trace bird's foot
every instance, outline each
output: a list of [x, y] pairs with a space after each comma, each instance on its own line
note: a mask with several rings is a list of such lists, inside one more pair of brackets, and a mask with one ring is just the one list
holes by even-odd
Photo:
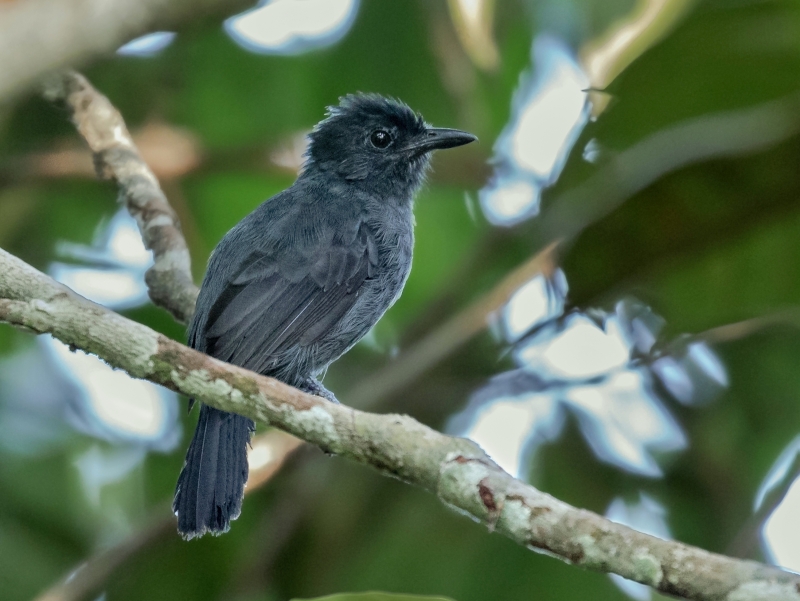
[[320, 381], [313, 377], [308, 377], [299, 387], [299, 389], [307, 393], [324, 398], [325, 399], [334, 403], [340, 404], [338, 400], [332, 392], [325, 388]]

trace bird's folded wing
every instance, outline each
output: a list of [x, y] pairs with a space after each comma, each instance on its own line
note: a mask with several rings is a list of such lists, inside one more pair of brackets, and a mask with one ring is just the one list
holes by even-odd
[[286, 349], [312, 344], [331, 331], [357, 300], [365, 281], [372, 277], [377, 263], [377, 248], [373, 234], [362, 224], [354, 241], [339, 245], [320, 245], [295, 256], [279, 259], [268, 253], [256, 257], [230, 280], [211, 308], [204, 332], [206, 352], [215, 357], [261, 373], [268, 373], [277, 357]]

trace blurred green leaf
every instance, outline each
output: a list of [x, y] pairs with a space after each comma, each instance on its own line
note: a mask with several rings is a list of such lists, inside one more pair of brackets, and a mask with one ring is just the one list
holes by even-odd
[[[151, 60], [110, 55], [87, 70], [88, 78], [119, 107], [132, 129], [152, 120], [188, 127], [203, 143], [201, 166], [178, 181], [164, 182], [190, 231], [196, 278], [202, 277], [207, 256], [226, 231], [258, 204], [291, 184], [293, 177], [268, 164], [270, 152], [290, 137], [313, 126], [341, 94], [362, 90], [399, 96], [436, 125], [467, 128], [480, 136], [473, 161], [490, 157], [493, 141], [510, 118], [512, 93], [530, 64], [531, 43], [541, 32], [558, 33], [577, 49], [635, 6], [631, 0], [555, 2], [497, 2], [494, 31], [501, 62], [495, 73], [477, 72], [460, 48], [444, 3], [363, 0], [353, 28], [338, 45], [298, 56], [262, 56], [245, 51], [223, 34], [219, 23], [203, 22], [180, 32], [172, 46]], [[191, 599], [198, 601], [306, 599], [336, 590], [394, 590], [420, 594], [434, 591], [461, 601], [537, 599], [619, 601], [627, 598], [605, 575], [581, 571], [535, 554], [450, 512], [430, 496], [314, 450], [305, 450], [264, 488], [249, 495], [241, 516], [226, 536], [185, 543], [173, 534], [132, 559], [107, 582], [108, 601]], [[721, 156], [665, 173], [588, 227], [564, 250], [563, 265], [575, 306], [609, 306], [623, 295], [638, 295], [666, 318], [670, 333], [693, 332], [799, 305], [800, 142], [796, 136], [739, 157]], [[646, 493], [663, 503], [675, 538], [723, 552], [751, 514], [753, 497], [768, 467], [799, 430], [800, 346], [793, 330], [777, 327], [718, 347], [732, 384], [717, 402], [703, 408], [669, 406], [688, 434], [689, 448], [662, 458], [665, 479], [644, 479], [598, 463], [571, 417], [560, 439], [541, 446], [529, 476], [540, 487], [570, 503], [603, 513], [613, 499]], [[639, 57], [609, 88], [614, 100], [598, 121], [587, 124], [557, 184], [545, 193], [543, 217], [557, 198], [604, 168], [604, 160], [672, 127], [783, 98], [800, 97], [800, 6], [791, 0], [708, 0], [700, 3], [660, 42]], [[152, 519], [161, 519], [183, 459], [183, 447], [169, 455], [150, 454], [142, 467], [94, 505], [83, 492], [74, 462], [94, 441], [76, 433], [38, 457], [0, 450], [0, 586], [9, 601], [29, 600], [101, 548], [108, 548]], [[540, 246], [535, 220], [512, 230], [496, 229], [470, 216], [464, 197], [479, 180], [470, 165], [457, 162], [432, 179], [418, 200], [414, 266], [404, 294], [378, 327], [378, 351], [361, 344], [333, 367], [327, 383], [339, 393], [374, 368], [391, 364], [391, 350], [415, 326], [414, 339], [469, 303]], [[23, 169], [36, 154], [82, 143], [63, 114], [33, 95], [4, 110], [0, 128], [0, 246], [46, 270], [60, 240], [89, 244], [100, 222], [118, 210], [114, 185], [75, 177], [42, 180]], [[485, 379], [511, 365], [502, 343], [485, 334], [391, 399], [396, 408], [439, 428]], [[147, 305], [125, 313], [181, 341], [185, 330], [161, 310]], [[0, 359], [37, 347], [26, 335], [0, 326]], [[586, 162], [582, 150], [593, 139], [600, 152], [596, 163]], [[196, 417], [181, 413], [185, 443]], [[370, 599], [364, 593], [327, 599]]]
[[362, 593], [345, 593], [313, 598], [295, 599], [291, 601], [426, 601], [452, 601], [452, 599], [438, 596], [427, 596], [409, 595], [380, 592], [366, 592]]

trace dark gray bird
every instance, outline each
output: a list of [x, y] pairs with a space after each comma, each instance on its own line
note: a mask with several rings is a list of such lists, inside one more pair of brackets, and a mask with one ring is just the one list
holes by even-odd
[[[217, 358], [274, 378], [334, 402], [335, 398], [316, 378], [333, 362], [360, 340], [399, 297], [411, 268], [413, 241], [413, 197], [423, 182], [432, 150], [459, 146], [476, 140], [475, 136], [458, 130], [431, 128], [405, 104], [376, 95], [346, 95], [310, 133], [305, 165], [294, 185], [258, 206], [223, 238], [211, 256], [188, 335], [190, 346]], [[250, 419], [203, 405], [177, 486], [173, 506], [183, 538], [224, 533], [240, 512], [248, 472], [247, 447], [255, 425]]]

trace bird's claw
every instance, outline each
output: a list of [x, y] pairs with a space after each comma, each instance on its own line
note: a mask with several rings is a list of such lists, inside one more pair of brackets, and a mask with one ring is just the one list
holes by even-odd
[[324, 387], [317, 379], [312, 377], [307, 379], [299, 388], [303, 391], [310, 394], [321, 397], [333, 403], [340, 404], [338, 400], [333, 393]]

